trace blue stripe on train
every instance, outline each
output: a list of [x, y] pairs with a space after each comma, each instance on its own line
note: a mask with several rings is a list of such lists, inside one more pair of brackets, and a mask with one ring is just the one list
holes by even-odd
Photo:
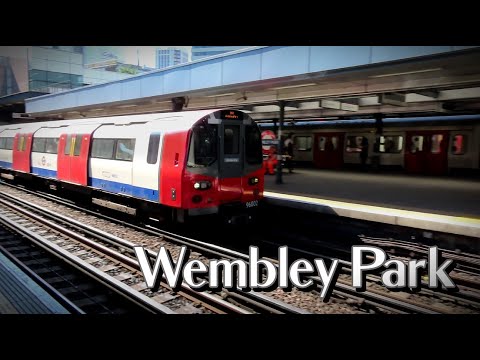
[[57, 171], [40, 168], [36, 167], [32, 167], [32, 173], [40, 176], [54, 178], [56, 179], [57, 177]]
[[126, 184], [111, 181], [100, 179], [93, 178], [89, 178], [89, 182], [93, 188], [108, 191], [114, 193], [131, 195], [132, 196], [157, 202], [159, 201], [159, 194], [158, 190], [149, 189]]
[[0, 161], [0, 167], [7, 168], [7, 169], [11, 169], [12, 167], [12, 163], [3, 161]]

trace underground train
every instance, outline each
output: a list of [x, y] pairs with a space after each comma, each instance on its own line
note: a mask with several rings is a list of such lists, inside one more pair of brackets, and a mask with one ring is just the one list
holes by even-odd
[[264, 187], [261, 136], [258, 126], [246, 113], [237, 110], [220, 109], [212, 110], [102, 117], [89, 119], [63, 120], [0, 126], [0, 176], [11, 181], [40, 184], [56, 191], [68, 191], [96, 204], [134, 215], [144, 214], [150, 217], [168, 218], [180, 223], [198, 215], [217, 214], [230, 223], [250, 221], [263, 195]]
[[[322, 121], [316, 120], [292, 123], [287, 122], [283, 131], [285, 135], [292, 134], [294, 145], [294, 162], [299, 165], [304, 164], [323, 169], [336, 169], [360, 166], [362, 146], [366, 146], [367, 160], [366, 165], [371, 168], [397, 168], [413, 174], [439, 175], [460, 172], [480, 173], [480, 115], [414, 117], [404, 118], [384, 118], [381, 126], [373, 119]], [[264, 166], [268, 174], [269, 162], [275, 162], [275, 157], [267, 154], [276, 152], [273, 146], [267, 152], [269, 145], [264, 146]], [[262, 135], [275, 129], [272, 124], [261, 124]]]

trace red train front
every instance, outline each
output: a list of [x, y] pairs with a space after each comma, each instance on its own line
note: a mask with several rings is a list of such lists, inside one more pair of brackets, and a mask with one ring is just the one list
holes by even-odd
[[[230, 223], [247, 222], [252, 219], [259, 201], [263, 197], [264, 185], [264, 176], [262, 166], [262, 157], [261, 136], [259, 128], [246, 113], [234, 110], [219, 110], [199, 120], [188, 133], [188, 148], [186, 153], [182, 183], [182, 191], [181, 210], [177, 213], [179, 222], [186, 212], [190, 216], [218, 213]], [[169, 140], [166, 136], [163, 150], [167, 149]], [[162, 192], [171, 198], [173, 194]], [[164, 156], [171, 156], [164, 151]], [[178, 160], [172, 159], [174, 164]]]

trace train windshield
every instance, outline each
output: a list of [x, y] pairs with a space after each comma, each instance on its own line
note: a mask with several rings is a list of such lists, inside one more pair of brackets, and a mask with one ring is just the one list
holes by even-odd
[[261, 134], [258, 126], [254, 125], [250, 125], [245, 127], [245, 149], [246, 159], [247, 163], [252, 164], [261, 164], [263, 160], [262, 147], [261, 138]]
[[189, 167], [205, 167], [214, 163], [217, 159], [217, 125], [211, 125], [205, 122], [192, 128], [192, 134], [190, 143], [188, 160], [187, 165]]

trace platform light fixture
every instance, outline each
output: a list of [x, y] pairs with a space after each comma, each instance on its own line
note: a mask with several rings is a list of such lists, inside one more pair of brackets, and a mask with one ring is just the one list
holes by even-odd
[[384, 74], [369, 76], [371, 78], [378, 78], [396, 76], [403, 75], [407, 75], [412, 74], [429, 72], [438, 71], [442, 70], [442, 68], [433, 68], [431, 69], [416, 70], [414, 71], [402, 72], [396, 73]]
[[292, 85], [288, 86], [274, 87], [271, 89], [276, 90], [277, 90], [293, 88], [305, 87], [310, 86], [314, 86], [318, 84], [314, 83], [307, 83], [305, 84]]
[[210, 98], [214, 97], [218, 97], [229, 96], [237, 94], [235, 93], [222, 93], [224, 94], [220, 94], [205, 96]]
[[126, 108], [139, 106], [136, 104], [126, 104], [124, 105], [119, 105], [118, 108]]

